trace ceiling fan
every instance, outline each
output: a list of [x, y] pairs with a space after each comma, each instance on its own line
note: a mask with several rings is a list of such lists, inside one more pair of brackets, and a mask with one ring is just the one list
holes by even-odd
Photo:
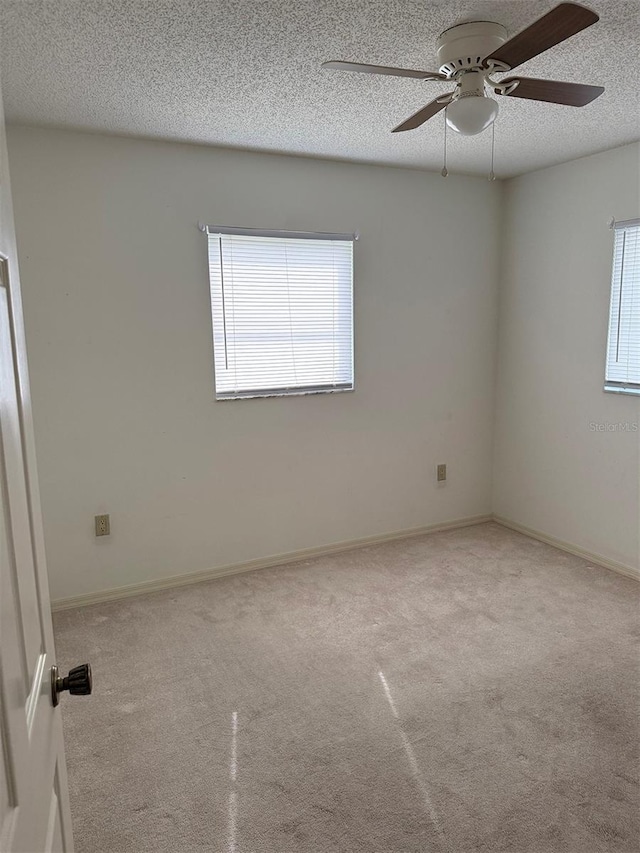
[[498, 81], [492, 78], [495, 73], [507, 72], [596, 23], [600, 18], [595, 12], [576, 3], [563, 2], [507, 41], [507, 29], [500, 24], [482, 21], [463, 23], [446, 30], [438, 39], [437, 54], [440, 64], [439, 71], [423, 71], [351, 62], [331, 61], [323, 63], [322, 68], [414, 78], [422, 80], [455, 82], [455, 89], [436, 98], [393, 129], [393, 133], [415, 129], [444, 109], [447, 125], [462, 135], [476, 135], [492, 125], [498, 113], [498, 103], [487, 94], [488, 90], [499, 96], [516, 97], [580, 107], [588, 104], [604, 92], [604, 87], [515, 76]]

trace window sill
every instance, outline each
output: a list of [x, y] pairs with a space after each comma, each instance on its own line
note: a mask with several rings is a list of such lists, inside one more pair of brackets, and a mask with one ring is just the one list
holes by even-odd
[[307, 389], [298, 389], [262, 392], [258, 391], [248, 392], [225, 396], [215, 396], [215, 402], [224, 402], [236, 400], [278, 398], [300, 396], [312, 396], [336, 394], [355, 391], [354, 387], [346, 388], [318, 389], [317, 390]]
[[640, 396], [640, 386], [622, 386], [608, 385], [606, 383], [603, 389], [606, 393], [622, 394], [632, 396]]

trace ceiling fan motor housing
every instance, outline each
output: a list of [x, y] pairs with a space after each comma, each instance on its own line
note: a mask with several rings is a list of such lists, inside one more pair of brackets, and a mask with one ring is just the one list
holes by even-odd
[[458, 72], [482, 68], [482, 60], [496, 50], [507, 40], [507, 30], [503, 25], [492, 22], [480, 21], [460, 24], [446, 30], [440, 35], [437, 45], [437, 54], [440, 65], [439, 71], [451, 79]]

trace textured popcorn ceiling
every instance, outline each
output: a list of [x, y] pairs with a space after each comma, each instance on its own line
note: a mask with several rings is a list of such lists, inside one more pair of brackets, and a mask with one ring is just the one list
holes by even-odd
[[[0, 4], [2, 75], [8, 121], [255, 149], [441, 169], [444, 118], [438, 116], [416, 131], [391, 135], [390, 129], [440, 92], [450, 91], [451, 84], [323, 71], [319, 65], [326, 59], [340, 59], [436, 70], [435, 44], [440, 31], [466, 20], [497, 20], [513, 34], [557, 4], [541, 0], [300, 0], [110, 0], [85, 2], [19, 0]], [[633, 141], [640, 136], [640, 0], [594, 0], [588, 4], [602, 16], [598, 24], [517, 69], [523, 74], [606, 86], [606, 93], [588, 107], [574, 108], [501, 97], [496, 134], [496, 171], [499, 177], [509, 176]], [[449, 132], [449, 170], [486, 174], [490, 155], [490, 132], [466, 139]]]

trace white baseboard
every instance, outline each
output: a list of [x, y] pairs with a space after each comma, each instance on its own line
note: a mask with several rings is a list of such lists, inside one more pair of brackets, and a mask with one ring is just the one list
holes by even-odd
[[493, 521], [505, 527], [550, 545], [556, 548], [567, 552], [625, 576], [640, 581], [640, 570], [612, 560], [568, 542], [556, 538], [525, 526], [506, 518], [493, 514]]
[[218, 567], [198, 572], [169, 577], [71, 597], [52, 600], [52, 611], [58, 611], [160, 591], [166, 589], [194, 584], [213, 579], [260, 569], [303, 561], [314, 557], [342, 552], [366, 546], [438, 532], [471, 526], [492, 521], [492, 516], [488, 514], [469, 517], [446, 522], [408, 529], [320, 546]]

